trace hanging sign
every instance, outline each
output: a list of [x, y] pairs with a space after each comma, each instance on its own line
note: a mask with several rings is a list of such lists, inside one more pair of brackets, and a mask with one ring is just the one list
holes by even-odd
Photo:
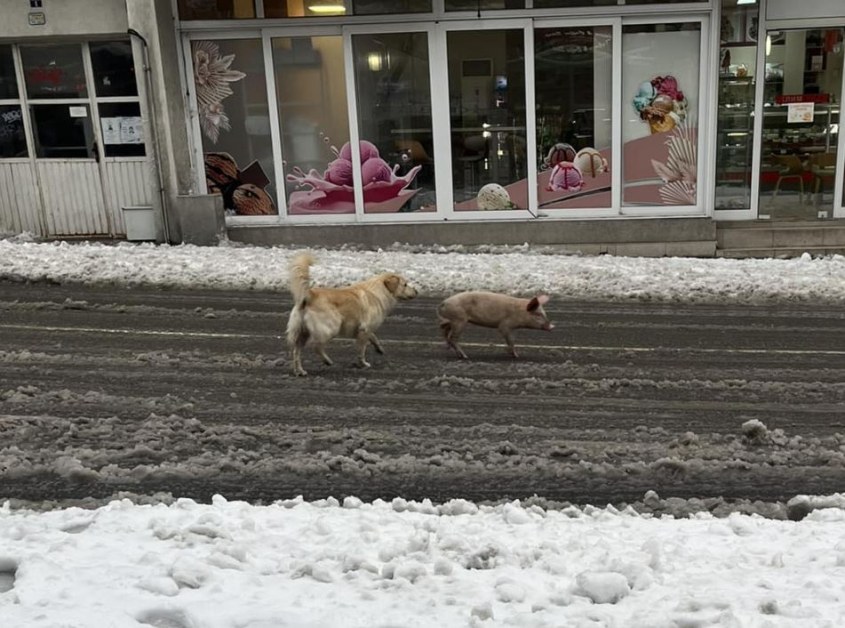
[[87, 117], [87, 110], [85, 106], [69, 106], [69, 116], [75, 118], [82, 118]]
[[776, 104], [780, 105], [792, 103], [813, 103], [822, 104], [830, 102], [830, 93], [815, 93], [813, 94], [790, 94], [776, 95], [775, 100]]
[[788, 110], [787, 119], [787, 123], [809, 123], [813, 122], [814, 110], [814, 103], [810, 102], [805, 102], [803, 103], [789, 103], [787, 106]]

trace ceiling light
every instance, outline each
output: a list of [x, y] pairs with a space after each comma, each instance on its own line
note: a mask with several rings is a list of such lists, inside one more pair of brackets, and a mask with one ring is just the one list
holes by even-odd
[[346, 8], [343, 4], [335, 2], [314, 2], [308, 6], [309, 11], [316, 14], [323, 15], [334, 15], [343, 14], [346, 12]]
[[756, 4], [757, 0], [737, 0], [737, 5], [739, 5]]

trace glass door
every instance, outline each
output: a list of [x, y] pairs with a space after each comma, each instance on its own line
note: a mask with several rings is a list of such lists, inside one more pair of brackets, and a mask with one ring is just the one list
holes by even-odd
[[446, 32], [446, 39], [452, 178], [452, 207], [455, 212], [482, 210], [501, 212], [528, 209], [528, 180], [527, 163], [528, 151], [526, 109], [526, 23], [520, 22], [479, 30], [477, 23], [466, 30], [450, 30]]
[[613, 116], [613, 25], [558, 25], [539, 23], [533, 28], [536, 123], [537, 196], [539, 209], [591, 210], [610, 209], [612, 205], [611, 169], [615, 166], [612, 148]]
[[675, 213], [679, 206], [696, 207], [700, 202], [697, 182], [699, 178], [698, 146], [702, 89], [702, 60], [707, 38], [702, 36], [702, 21], [687, 20], [655, 23], [624, 23], [622, 31], [622, 162], [623, 172], [622, 204], [623, 210], [640, 206], [672, 206]]
[[838, 156], [840, 107], [842, 86], [844, 28], [835, 28], [776, 31], [768, 31], [766, 38], [766, 51], [763, 124], [760, 174], [759, 217], [777, 220], [812, 220], [832, 218], [834, 213], [835, 185], [840, 160]]

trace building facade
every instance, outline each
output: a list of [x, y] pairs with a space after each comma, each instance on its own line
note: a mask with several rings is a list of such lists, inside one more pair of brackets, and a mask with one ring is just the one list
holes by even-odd
[[172, 242], [212, 240], [222, 233], [257, 242], [289, 241], [297, 233], [341, 239], [365, 227], [369, 238], [391, 242], [411, 233], [446, 243], [485, 239], [561, 241], [579, 229], [617, 230], [617, 238], [656, 238], [671, 225], [736, 221], [822, 221], [845, 217], [845, 142], [838, 130], [845, 64], [845, 4], [839, 0], [697, 0], [146, 0], [63, 2], [59, 0], [7, 0], [14, 8], [0, 30], [0, 231], [30, 231], [46, 236], [129, 235], [138, 214], [150, 218], [146, 238]]

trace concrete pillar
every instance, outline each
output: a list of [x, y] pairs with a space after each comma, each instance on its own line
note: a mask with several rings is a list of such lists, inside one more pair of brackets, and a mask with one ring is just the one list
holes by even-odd
[[197, 198], [195, 167], [192, 149], [189, 141], [187, 108], [182, 87], [179, 48], [180, 42], [177, 36], [170, 0], [126, 0], [127, 18], [136, 56], [136, 73], [143, 86], [146, 118], [150, 127], [150, 146], [157, 165], [155, 199], [162, 209], [163, 229], [167, 241], [173, 243], [215, 244], [225, 237], [222, 200], [212, 197]]

